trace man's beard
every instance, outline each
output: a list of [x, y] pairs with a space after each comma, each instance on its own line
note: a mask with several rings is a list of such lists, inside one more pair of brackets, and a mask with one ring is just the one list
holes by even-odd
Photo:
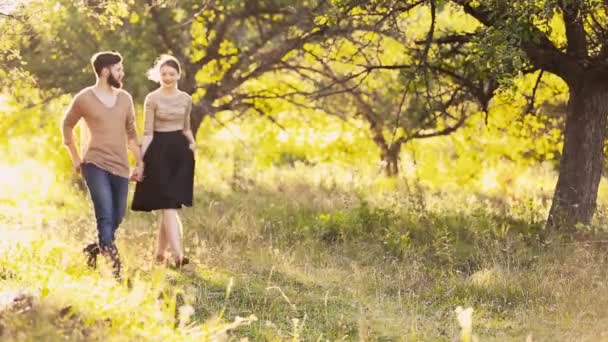
[[122, 82], [117, 79], [110, 73], [107, 81], [109, 85], [115, 88], [122, 88]]

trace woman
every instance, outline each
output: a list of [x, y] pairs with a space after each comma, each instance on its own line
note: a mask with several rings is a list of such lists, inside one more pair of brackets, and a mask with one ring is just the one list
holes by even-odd
[[177, 85], [181, 72], [180, 65], [176, 58], [168, 55], [162, 55], [148, 72], [148, 78], [160, 83], [160, 87], [147, 95], [144, 104], [145, 115], [144, 122], [144, 135], [142, 141], [144, 168], [143, 180], [137, 183], [131, 209], [137, 211], [146, 211], [161, 210], [160, 227], [158, 235], [158, 248], [155, 259], [162, 263], [166, 262], [169, 247], [176, 267], [180, 268], [190, 261], [183, 254], [180, 235], [180, 222], [177, 211], [183, 206], [192, 207], [195, 141], [190, 127], [191, 97], [186, 93], [178, 89]]

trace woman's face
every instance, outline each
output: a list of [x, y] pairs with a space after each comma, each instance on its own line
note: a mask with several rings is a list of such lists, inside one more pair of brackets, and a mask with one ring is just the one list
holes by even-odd
[[160, 81], [162, 86], [167, 87], [172, 87], [176, 85], [178, 80], [179, 80], [179, 74], [176, 69], [172, 67], [167, 65], [163, 65], [160, 69]]

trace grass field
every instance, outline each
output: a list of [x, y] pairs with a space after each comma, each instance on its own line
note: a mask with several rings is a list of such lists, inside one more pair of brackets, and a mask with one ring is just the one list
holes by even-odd
[[567, 236], [546, 232], [542, 224], [549, 202], [538, 197], [508, 199], [465, 192], [439, 193], [406, 184], [405, 180], [343, 180], [349, 177], [318, 178], [313, 168], [276, 170], [240, 181], [200, 179], [196, 191], [195, 208], [183, 209], [184, 243], [193, 263], [179, 272], [153, 264], [156, 226], [154, 214], [128, 213], [116, 239], [126, 267], [124, 283], [116, 283], [103, 262], [98, 270], [87, 269], [80, 249], [94, 237], [94, 218], [86, 194], [59, 184], [49, 184], [44, 192], [6, 192], [1, 199], [0, 280], [0, 339], [11, 341], [45, 340], [162, 341], [201, 340], [300, 341], [456, 341], [462, 336], [455, 308], [472, 308], [472, 337], [480, 341], [608, 341], [608, 253], [603, 237], [606, 217], [600, 209], [593, 227], [582, 227], [589, 242], [584, 243]]

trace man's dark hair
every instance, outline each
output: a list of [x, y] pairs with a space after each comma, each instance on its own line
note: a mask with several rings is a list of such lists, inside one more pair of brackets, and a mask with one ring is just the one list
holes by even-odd
[[91, 64], [97, 76], [100, 76], [101, 72], [105, 67], [109, 67], [118, 63], [122, 62], [123, 58], [119, 53], [110, 51], [103, 51], [99, 52], [92, 56], [91, 60]]

